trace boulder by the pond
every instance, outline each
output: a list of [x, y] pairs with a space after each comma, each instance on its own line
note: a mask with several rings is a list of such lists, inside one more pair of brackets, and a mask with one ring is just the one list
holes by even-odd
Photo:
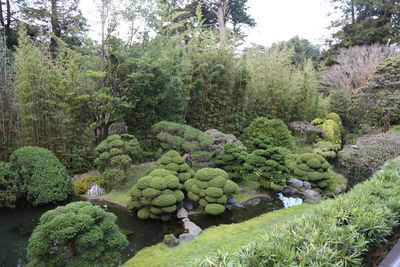
[[177, 213], [177, 218], [180, 219], [188, 218], [188, 213], [186, 209], [182, 207], [182, 208], [179, 209]]
[[95, 196], [99, 196], [105, 194], [105, 189], [101, 187], [101, 186], [97, 184], [93, 184], [91, 188], [88, 190], [86, 194], [88, 195]]
[[291, 179], [286, 183], [290, 186], [297, 189], [301, 189], [304, 185], [304, 182], [298, 179], [293, 178]]
[[320, 193], [314, 190], [308, 189], [303, 192], [303, 196], [306, 203], [316, 203], [320, 201], [321, 197]]
[[288, 186], [284, 188], [282, 192], [285, 195], [290, 195], [288, 196], [296, 195], [300, 195], [301, 193], [301, 191], [300, 190], [296, 188], [291, 186]]
[[165, 235], [163, 241], [164, 244], [169, 247], [175, 247], [179, 245], [180, 240], [177, 238], [176, 238], [174, 234], [167, 234], [169, 235]]
[[191, 222], [189, 218], [184, 218], [183, 220], [182, 218], [183, 225], [187, 232], [188, 233], [194, 235], [194, 236], [198, 236], [202, 231], [202, 229], [198, 226], [195, 223]]
[[196, 236], [192, 234], [186, 233], [184, 233], [179, 236], [179, 240], [184, 242], [188, 242], [192, 241], [196, 239]]

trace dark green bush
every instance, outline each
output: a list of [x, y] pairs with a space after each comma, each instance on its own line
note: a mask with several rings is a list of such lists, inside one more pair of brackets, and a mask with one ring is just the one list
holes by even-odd
[[87, 175], [83, 177], [75, 180], [73, 183], [74, 190], [75, 194], [80, 195], [84, 194], [95, 184], [102, 186], [106, 183], [105, 182], [104, 178], [97, 176], [89, 175]]
[[336, 158], [337, 154], [337, 153], [341, 148], [341, 146], [328, 141], [320, 141], [314, 145], [313, 153], [319, 154], [325, 158]]
[[18, 197], [20, 193], [19, 191], [20, 182], [15, 172], [11, 168], [9, 163], [0, 162], [0, 208], [15, 208], [15, 204]]
[[204, 168], [197, 171], [193, 179], [191, 179], [185, 182], [184, 186], [188, 194], [188, 198], [193, 201], [198, 202], [205, 212], [212, 215], [217, 215], [224, 212], [227, 201], [229, 197], [238, 192], [239, 188], [237, 184], [229, 180], [229, 175], [224, 170], [216, 168]]
[[268, 119], [264, 117], [260, 117], [251, 123], [248, 128], [246, 128], [242, 137], [242, 140], [245, 146], [250, 150], [262, 149], [266, 149], [274, 147], [285, 147], [291, 149], [293, 146], [293, 138], [288, 128], [282, 120], [276, 119]]
[[38, 147], [24, 147], [17, 150], [11, 155], [10, 160], [11, 169], [15, 172], [21, 184], [18, 185], [19, 195], [24, 197], [34, 205], [44, 204], [56, 201], [62, 201], [67, 199], [68, 195], [72, 193], [72, 187], [71, 178], [66, 169], [54, 155], [49, 150]]
[[153, 125], [152, 130], [158, 141], [160, 146], [163, 151], [174, 150], [178, 151], [183, 154], [188, 152], [192, 156], [194, 161], [199, 162], [206, 162], [210, 161], [211, 155], [211, 146], [213, 143], [213, 139], [208, 135], [199, 130], [194, 128], [187, 125], [164, 121], [162, 121]]
[[224, 152], [216, 157], [213, 161], [214, 167], [223, 169], [229, 174], [229, 178], [236, 181], [241, 180], [243, 177], [242, 171], [243, 165], [246, 159], [247, 155], [246, 151], [242, 149], [237, 145], [232, 143], [228, 143], [224, 145]]
[[102, 173], [105, 180], [108, 185], [112, 186], [120, 182], [125, 179], [127, 175], [126, 173], [131, 164], [139, 162], [143, 155], [143, 152], [137, 139], [133, 135], [125, 134], [120, 135], [111, 135], [105, 140], [100, 143], [96, 148], [97, 157], [94, 162], [95, 164]]
[[386, 238], [390, 236], [394, 227], [398, 226], [400, 215], [400, 180], [398, 174], [400, 170], [400, 157], [384, 165], [382, 172], [377, 172], [372, 179], [356, 186], [348, 193], [340, 195], [336, 199], [325, 201], [309, 212], [300, 217], [277, 226], [266, 234], [235, 253], [221, 253], [217, 256], [199, 263], [198, 266], [275, 266], [279, 267], [290, 266], [363, 266], [363, 260], [367, 253], [369, 248], [387, 242]]
[[[157, 168], [149, 173], [147, 176], [140, 178], [135, 186], [133, 186], [130, 193], [131, 197], [130, 208], [138, 209], [137, 216], [142, 219], [157, 219], [168, 220], [173, 212], [177, 211], [177, 207], [184, 198], [184, 193], [179, 189], [184, 188], [179, 179], [176, 175], [176, 172], [161, 168]], [[167, 157], [164, 157], [164, 162]], [[174, 153], [170, 153], [169, 156]]]
[[[316, 187], [321, 189], [325, 189], [329, 188], [330, 191], [337, 191], [332, 186], [332, 184], [336, 184], [332, 181], [342, 181], [346, 182], [346, 179], [337, 178], [341, 175], [336, 174], [332, 169], [331, 165], [327, 162], [325, 158], [315, 153], [307, 153], [300, 155], [297, 159], [296, 163], [290, 166], [292, 173], [295, 177], [301, 180], [310, 182], [313, 187]], [[337, 189], [342, 189], [347, 184], [342, 184]]]
[[251, 180], [256, 181], [263, 187], [271, 190], [280, 191], [286, 186], [286, 182], [289, 178], [289, 171], [286, 165], [285, 160], [285, 156], [281, 153], [279, 148], [271, 148], [264, 150], [255, 150], [247, 156], [246, 160], [243, 167], [243, 171], [247, 179]]
[[117, 224], [117, 218], [114, 214], [104, 211], [98, 206], [94, 206], [87, 202], [75, 202], [65, 206], [61, 206], [47, 212], [41, 216], [39, 225], [35, 228], [29, 240], [28, 249], [28, 266], [47, 266], [51, 267], [64, 266], [68, 267], [79, 266], [118, 266], [120, 259], [120, 252], [129, 244], [126, 238], [120, 231]]
[[193, 177], [194, 173], [193, 169], [187, 164], [177, 151], [173, 150], [171, 150], [163, 155], [156, 163], [153, 169], [165, 169], [174, 172], [177, 177], [179, 178], [179, 181], [183, 186], [184, 182], [185, 182]]

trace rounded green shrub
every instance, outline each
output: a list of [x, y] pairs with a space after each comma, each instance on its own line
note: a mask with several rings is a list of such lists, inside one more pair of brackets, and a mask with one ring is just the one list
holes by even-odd
[[11, 169], [11, 165], [8, 163], [0, 162], [0, 208], [15, 208], [16, 201], [19, 196], [20, 192], [20, 182], [16, 173]]
[[37, 205], [49, 203], [56, 201], [65, 201], [72, 192], [72, 183], [71, 178], [66, 169], [54, 155], [49, 150], [38, 147], [29, 147], [23, 147], [15, 151], [10, 158], [10, 168], [17, 176], [19, 181], [17, 186], [18, 186], [19, 195], [25, 198], [34, 205]]
[[281, 152], [280, 148], [272, 148], [264, 150], [256, 150], [251, 153], [247, 156], [246, 161], [243, 167], [243, 172], [246, 178], [250, 180], [256, 181], [263, 187], [267, 189], [277, 191], [281, 191], [286, 185], [286, 183], [289, 178], [289, 171], [286, 165], [285, 156]]
[[198, 202], [205, 212], [212, 215], [217, 215], [225, 211], [225, 206], [227, 202], [228, 198], [239, 191], [239, 186], [235, 183], [233, 181], [229, 180], [229, 176], [224, 170], [216, 168], [204, 168], [196, 171], [194, 178], [187, 181], [184, 186], [187, 192], [188, 198], [193, 201]]
[[337, 145], [341, 145], [342, 141], [342, 134], [344, 131], [341, 121], [340, 116], [335, 113], [329, 113], [326, 118], [325, 120], [318, 118], [312, 121], [311, 123], [316, 126], [322, 129], [323, 131], [323, 140]]
[[314, 153], [318, 154], [326, 158], [336, 158], [338, 152], [341, 148], [341, 146], [328, 141], [319, 141], [318, 143], [314, 144], [313, 154]]
[[[182, 154], [189, 153], [192, 157], [194, 162], [209, 162], [211, 158], [211, 146], [213, 143], [213, 139], [208, 135], [199, 130], [187, 125], [171, 122], [166, 121], [162, 121], [153, 125], [152, 130], [157, 139], [160, 146], [163, 151], [174, 150], [178, 151]], [[179, 160], [177, 162], [171, 161], [176, 164], [181, 164]]]
[[288, 128], [282, 120], [276, 119], [268, 119], [264, 117], [260, 117], [254, 121], [246, 128], [242, 137], [242, 140], [245, 146], [250, 150], [262, 149], [266, 149], [274, 147], [285, 147], [291, 149], [293, 146], [293, 138]]
[[241, 148], [237, 145], [232, 143], [228, 143], [224, 145], [224, 153], [220, 154], [213, 160], [213, 164], [215, 168], [220, 168], [224, 170], [229, 174], [229, 178], [233, 180], [237, 181], [242, 179], [242, 166], [246, 159], [247, 155], [246, 151]]
[[103, 186], [105, 183], [104, 179], [102, 177], [90, 175], [86, 175], [86, 176], [76, 179], [73, 183], [74, 190], [75, 194], [79, 195], [86, 194], [86, 192], [95, 184], [99, 184], [97, 185]]
[[143, 156], [143, 152], [137, 139], [132, 135], [126, 134], [118, 135], [111, 135], [105, 140], [100, 143], [96, 148], [97, 156], [94, 163], [103, 174], [104, 179], [108, 185], [113, 186], [119, 183], [125, 179], [127, 175], [127, 170], [132, 163], [137, 163]]
[[223, 213], [225, 210], [225, 206], [220, 204], [207, 204], [209, 205], [205, 206], [205, 212], [212, 215], [217, 215]]
[[39, 225], [35, 228], [29, 240], [28, 249], [28, 262], [27, 266], [64, 266], [68, 267], [81, 266], [91, 266], [95, 263], [96, 266], [117, 266], [120, 260], [121, 252], [128, 244], [126, 237], [121, 233], [117, 224], [117, 217], [113, 214], [105, 211], [98, 206], [95, 206], [87, 202], [74, 202], [65, 206], [60, 206], [43, 214], [40, 219]]
[[184, 160], [178, 152], [174, 150], [171, 150], [166, 153], [158, 160], [153, 168], [153, 170], [161, 169], [170, 171], [172, 173], [178, 177], [178, 183], [184, 184], [185, 182], [186, 181], [193, 177], [194, 173], [193, 169], [189, 167], [189, 166]]
[[[296, 164], [291, 166], [291, 170], [294, 176], [299, 179], [305, 181], [309, 181], [313, 186], [324, 190], [329, 188], [332, 189], [332, 184], [337, 185], [338, 181], [342, 182], [341, 176], [339, 179], [338, 174], [334, 173], [331, 169], [331, 167], [324, 157], [315, 153], [306, 153], [301, 155], [297, 159]], [[307, 168], [304, 167], [307, 166]]]
[[179, 188], [183, 187], [183, 185], [179, 183], [179, 179], [174, 174], [174, 172], [164, 169], [155, 169], [146, 176], [140, 178], [136, 184], [132, 188], [130, 192], [131, 197], [130, 208], [139, 209], [137, 214], [140, 219], [157, 219], [168, 220], [171, 214], [176, 211], [177, 207], [184, 198], [184, 193]]

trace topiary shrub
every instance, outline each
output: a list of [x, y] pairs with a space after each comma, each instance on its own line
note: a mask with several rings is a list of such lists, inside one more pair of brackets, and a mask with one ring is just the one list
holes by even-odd
[[276, 119], [268, 119], [264, 117], [260, 117], [254, 121], [246, 128], [242, 137], [242, 140], [245, 146], [250, 150], [263, 149], [267, 149], [273, 147], [285, 147], [291, 149], [293, 146], [293, 138], [288, 128], [282, 120]]
[[127, 170], [133, 162], [138, 162], [142, 156], [143, 152], [141, 148], [137, 139], [133, 135], [125, 134], [120, 135], [113, 135], [109, 136], [106, 140], [102, 141], [96, 148], [97, 157], [94, 162], [95, 164], [101, 172], [107, 184], [112, 186], [120, 182], [126, 178], [126, 174]]
[[310, 123], [313, 125], [319, 127], [323, 130], [323, 140], [326, 141], [330, 142], [334, 144], [341, 145], [342, 141], [342, 133], [344, 133], [344, 130], [339, 116], [335, 113], [329, 113], [326, 118], [325, 120], [320, 119], [320, 118], [315, 119]]
[[298, 157], [295, 165], [290, 166], [293, 175], [297, 178], [301, 180], [310, 182], [313, 187], [319, 188], [324, 190], [330, 185], [331, 179], [335, 179], [338, 174], [334, 173], [331, 169], [331, 165], [327, 162], [325, 158], [315, 153], [305, 153]]
[[90, 175], [88, 175], [81, 178], [75, 180], [73, 183], [74, 190], [75, 194], [79, 195], [86, 194], [87, 191], [95, 184], [102, 186], [105, 184], [105, 181], [103, 177], [96, 176]]
[[11, 168], [16, 174], [20, 182], [18, 186], [19, 194], [24, 197], [34, 205], [44, 204], [56, 201], [61, 201], [66, 200], [68, 196], [72, 191], [72, 187], [71, 178], [66, 169], [54, 155], [49, 150], [38, 147], [22, 147], [13, 153], [10, 158], [10, 164]]
[[227, 143], [229, 144], [225, 144], [223, 154], [218, 155], [213, 161], [213, 166], [216, 168], [220, 168], [224, 170], [229, 174], [229, 178], [232, 180], [238, 181], [242, 179], [243, 177], [242, 169], [247, 157], [247, 152], [235, 144], [231, 143]]
[[183, 186], [184, 182], [185, 182], [193, 177], [194, 173], [193, 169], [187, 164], [177, 151], [171, 150], [163, 155], [156, 163], [153, 169], [164, 169], [168, 170], [172, 172], [179, 178], [179, 181]]
[[331, 143], [333, 142], [323, 141], [319, 141], [318, 143], [314, 144], [313, 154], [314, 153], [318, 154], [326, 158], [332, 158], [330, 159], [336, 158], [337, 154], [337, 153], [341, 148], [341, 146], [337, 144]]
[[224, 170], [216, 168], [204, 168], [197, 171], [193, 179], [186, 181], [184, 186], [188, 194], [189, 199], [193, 201], [198, 202], [207, 214], [216, 215], [223, 213], [229, 197], [238, 192], [239, 188], [238, 185], [229, 179], [229, 175]]
[[68, 267], [79, 266], [118, 266], [121, 256], [120, 252], [128, 245], [127, 239], [120, 231], [117, 224], [117, 218], [114, 214], [104, 211], [98, 206], [94, 206], [87, 202], [75, 202], [64, 206], [60, 206], [53, 210], [48, 211], [41, 216], [39, 225], [34, 230], [29, 240], [28, 249], [28, 266], [64, 266]]
[[135, 186], [133, 186], [130, 192], [131, 197], [130, 208], [138, 209], [137, 216], [142, 219], [161, 219], [165, 221], [169, 219], [172, 213], [176, 211], [181, 202], [184, 198], [184, 194], [180, 189], [182, 186], [175, 172], [164, 169], [155, 169], [146, 176], [140, 178]]
[[277, 191], [281, 191], [286, 186], [286, 182], [289, 178], [289, 171], [286, 165], [285, 160], [285, 156], [280, 152], [279, 148], [272, 148], [264, 150], [256, 150], [248, 155], [244, 164], [244, 170], [247, 179], [256, 181], [263, 187], [267, 189]]
[[19, 185], [20, 187], [20, 182], [16, 173], [11, 169], [11, 165], [8, 163], [0, 162], [0, 208], [15, 208], [15, 203], [20, 193]]
[[209, 162], [211, 158], [211, 149], [210, 147], [213, 143], [213, 139], [208, 135], [199, 130], [194, 128], [187, 125], [181, 124], [166, 121], [162, 121], [153, 125], [152, 130], [156, 137], [162, 150], [163, 151], [176, 150], [183, 154], [188, 153], [192, 155], [193, 161], [198, 162]]

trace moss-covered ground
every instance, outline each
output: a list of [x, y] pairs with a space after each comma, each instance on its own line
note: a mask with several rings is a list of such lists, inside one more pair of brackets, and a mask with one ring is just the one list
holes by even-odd
[[205, 230], [199, 235], [197, 239], [189, 243], [181, 243], [177, 248], [170, 248], [161, 243], [144, 249], [138, 252], [134, 257], [124, 264], [125, 267], [143, 266], [162, 267], [167, 267], [190, 266], [190, 263], [207, 256], [213, 256], [219, 251], [230, 252], [234, 252], [243, 246], [263, 235], [274, 231], [274, 227], [279, 225], [299, 216], [304, 213], [310, 211], [315, 206], [305, 205], [295, 206], [288, 209], [277, 210], [238, 224], [222, 225], [216, 227], [212, 227]]

